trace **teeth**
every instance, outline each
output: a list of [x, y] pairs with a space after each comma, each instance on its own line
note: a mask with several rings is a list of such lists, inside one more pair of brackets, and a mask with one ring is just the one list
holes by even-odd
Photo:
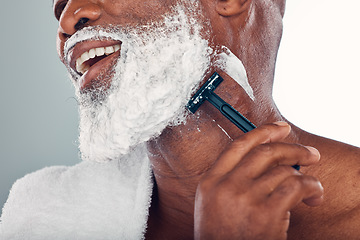
[[81, 56], [82, 57], [80, 57], [83, 62], [84, 62], [90, 59], [89, 54], [88, 52], [84, 52]]
[[95, 49], [90, 49], [89, 52], [89, 58], [94, 58], [96, 55]]
[[103, 54], [109, 55], [119, 50], [120, 50], [120, 44], [116, 44], [116, 45], [105, 47], [94, 48], [89, 50], [89, 51], [83, 53], [76, 61], [76, 71], [82, 74], [83, 74], [91, 67], [83, 63], [89, 60], [96, 57], [97, 56], [99, 57], [105, 55]]
[[105, 49], [103, 48], [96, 48], [95, 51], [97, 56], [103, 56], [105, 53]]
[[111, 46], [107, 47], [105, 49], [105, 54], [108, 55], [114, 52], [114, 48]]

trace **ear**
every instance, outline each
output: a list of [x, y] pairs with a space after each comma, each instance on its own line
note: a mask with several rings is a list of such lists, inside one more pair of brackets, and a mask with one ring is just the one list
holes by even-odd
[[215, 0], [217, 1], [216, 6], [216, 10], [218, 14], [222, 16], [227, 17], [238, 15], [242, 13], [247, 11], [249, 9], [251, 0]]

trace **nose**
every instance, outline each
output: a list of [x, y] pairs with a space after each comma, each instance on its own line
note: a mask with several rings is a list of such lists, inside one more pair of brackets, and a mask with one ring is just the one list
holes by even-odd
[[74, 34], [74, 33], [82, 28], [95, 22], [100, 18], [102, 11], [100, 6], [93, 1], [79, 0], [69, 0], [66, 6], [61, 14], [59, 21], [59, 32], [65, 36], [70, 36]]

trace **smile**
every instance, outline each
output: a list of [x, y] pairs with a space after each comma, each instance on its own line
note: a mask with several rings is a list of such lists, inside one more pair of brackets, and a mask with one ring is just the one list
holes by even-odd
[[93, 48], [83, 53], [76, 61], [76, 71], [81, 74], [83, 74], [93, 65], [104, 58], [108, 55], [109, 55], [120, 50], [120, 44], [117, 44], [112, 46], [104, 47]]
[[89, 40], [76, 43], [68, 52], [70, 68], [72, 69], [80, 76], [78, 82], [81, 91], [82, 90], [93, 89], [102, 86], [106, 88], [109, 86], [110, 82], [109, 78], [102, 79], [101, 75], [102, 76], [110, 73], [113, 67], [120, 55], [121, 43], [120, 41], [110, 40], [94, 40], [96, 41]]

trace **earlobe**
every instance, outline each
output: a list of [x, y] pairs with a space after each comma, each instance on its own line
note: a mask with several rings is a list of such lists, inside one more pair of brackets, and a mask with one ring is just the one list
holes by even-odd
[[250, 4], [251, 0], [215, 0], [217, 1], [216, 8], [217, 13], [222, 16], [227, 17], [234, 16], [242, 13], [248, 9]]

